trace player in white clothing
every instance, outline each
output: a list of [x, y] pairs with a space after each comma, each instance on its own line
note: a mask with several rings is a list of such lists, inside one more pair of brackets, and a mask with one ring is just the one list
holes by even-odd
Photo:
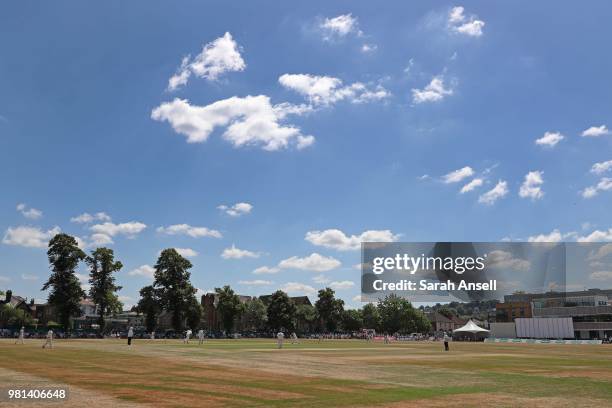
[[204, 330], [200, 329], [198, 332], [197, 337], [198, 335], [198, 344], [201, 345], [204, 343]]
[[277, 345], [278, 349], [282, 349], [284, 340], [284, 333], [281, 331], [280, 330], [277, 334]]
[[15, 344], [21, 343], [19, 344], [24, 344], [24, 338], [25, 334], [24, 331], [24, 327], [22, 326], [19, 332], [19, 336], [16, 340]]
[[51, 329], [47, 332], [46, 339], [46, 340], [42, 347], [42, 348], [46, 348], [46, 346], [50, 346], [48, 347], [52, 349], [53, 347], [53, 332]]

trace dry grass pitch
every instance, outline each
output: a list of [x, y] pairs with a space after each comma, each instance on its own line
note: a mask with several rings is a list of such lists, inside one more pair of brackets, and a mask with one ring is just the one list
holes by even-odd
[[[58, 340], [54, 350], [41, 350], [42, 340], [27, 340], [25, 345], [15, 345], [9, 340], [0, 340], [0, 384], [20, 386], [66, 385], [70, 387], [70, 400], [61, 406], [121, 407], [149, 405], [159, 407], [205, 406], [210, 407], [258, 406], [336, 407], [407, 406], [432, 407], [467, 406], [528, 406], [541, 407], [612, 406], [612, 345], [575, 345], [451, 343], [451, 352], [445, 354], [440, 343], [397, 343], [389, 345], [352, 340], [301, 341], [298, 345], [287, 344], [283, 350], [276, 350], [274, 340], [265, 340], [209, 340], [201, 347], [195, 342], [185, 345], [179, 340], [136, 340], [130, 349], [123, 340]], [[56, 404], [47, 402], [38, 405], [50, 407]], [[36, 405], [15, 403], [19, 407]]]

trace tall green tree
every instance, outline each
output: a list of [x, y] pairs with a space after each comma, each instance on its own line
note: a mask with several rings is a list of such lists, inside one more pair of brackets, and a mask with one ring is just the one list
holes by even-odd
[[157, 317], [160, 311], [159, 302], [160, 304], [158, 293], [151, 284], [140, 289], [140, 299], [137, 305], [137, 311], [144, 314], [146, 330], [150, 332], [154, 331], [157, 323]]
[[312, 327], [313, 323], [315, 323], [317, 315], [314, 306], [307, 304], [301, 304], [296, 306], [295, 318], [295, 322], [296, 328], [300, 330], [304, 330], [304, 326]]
[[243, 317], [247, 328], [251, 330], [259, 330], [265, 327], [267, 320], [267, 309], [264, 303], [258, 298], [254, 298], [246, 302]]
[[77, 266], [87, 255], [78, 247], [77, 242], [72, 236], [61, 233], [56, 235], [50, 240], [47, 253], [52, 272], [47, 282], [43, 285], [42, 290], [50, 290], [48, 298], [48, 303], [55, 308], [60, 322], [66, 331], [70, 329], [70, 318], [80, 316], [80, 307], [79, 303], [85, 294], [75, 273]]
[[416, 321], [417, 315], [415, 310], [409, 301], [394, 294], [392, 294], [379, 301], [378, 308], [381, 319], [381, 325], [384, 332], [391, 334], [398, 332], [416, 332]]
[[369, 303], [364, 305], [362, 309], [362, 314], [363, 324], [364, 328], [369, 329], [379, 330], [381, 321], [379, 312], [377, 307], [373, 303]]
[[119, 271], [123, 266], [120, 261], [115, 261], [113, 250], [108, 248], [98, 248], [92, 252], [91, 256], [87, 257], [86, 262], [90, 268], [90, 277], [89, 282], [91, 286], [89, 291], [89, 295], [94, 303], [97, 307], [99, 315], [98, 322], [102, 331], [104, 331], [105, 322], [104, 317], [113, 309], [113, 313], [120, 304], [116, 292], [123, 287], [114, 284], [116, 280], [113, 274]]
[[192, 266], [191, 262], [180, 255], [174, 248], [162, 250], [155, 266], [155, 270], [153, 287], [157, 290], [161, 307], [172, 314], [172, 326], [178, 332], [183, 330], [184, 321], [192, 301], [195, 296], [196, 290], [190, 282], [190, 274], [189, 270]]
[[243, 311], [243, 306], [238, 295], [237, 296], [232, 288], [228, 285], [226, 285], [222, 288], [215, 288], [215, 291], [218, 297], [217, 306], [217, 310], [221, 318], [224, 329], [228, 334], [232, 332], [236, 318], [240, 316]]
[[318, 299], [315, 304], [315, 308], [322, 323], [327, 330], [331, 332], [335, 331], [341, 320], [343, 309], [344, 311], [344, 301], [340, 299], [336, 299], [334, 290], [330, 288], [326, 288], [318, 291]]
[[341, 319], [341, 323], [343, 330], [351, 332], [355, 331], [359, 331], [363, 326], [363, 320], [361, 310], [349, 309], [343, 311]]
[[281, 290], [278, 290], [271, 295], [269, 303], [267, 307], [268, 325], [271, 329], [276, 330], [282, 329], [289, 330], [293, 330], [296, 310], [296, 307], [293, 301], [289, 298], [287, 294]]
[[187, 313], [187, 323], [188, 327], [194, 330], [198, 329], [201, 325], [201, 320], [203, 312], [203, 309], [201, 305], [197, 300], [197, 299], [194, 295], [190, 302]]

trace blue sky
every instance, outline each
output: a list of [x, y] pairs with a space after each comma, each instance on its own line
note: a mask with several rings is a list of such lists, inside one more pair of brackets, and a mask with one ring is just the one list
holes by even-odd
[[[49, 272], [43, 241], [58, 229], [79, 237], [87, 251], [106, 241], [125, 266], [118, 276], [125, 304], [135, 303], [138, 289], [152, 281], [145, 275], [162, 248], [174, 247], [194, 250], [192, 282], [203, 291], [229, 283], [241, 294], [265, 294], [282, 287], [294, 294], [310, 294], [328, 284], [350, 305], [357, 306], [360, 255], [356, 243], [365, 238], [409, 241], [612, 240], [610, 213], [612, 192], [612, 55], [608, 52], [611, 30], [612, 5], [600, 0], [586, 7], [555, 2], [418, 2], [399, 2], [382, 8], [370, 2], [310, 2], [290, 5], [283, 2], [108, 2], [100, 4], [72, 2], [2, 4], [0, 15], [0, 152], [2, 192], [0, 196], [0, 286], [29, 297], [45, 298], [39, 290]], [[585, 283], [591, 287], [612, 286], [611, 271]], [[171, 76], [184, 74], [178, 86], [168, 86]], [[86, 222], [70, 221], [86, 212], [94, 218]], [[265, 265], [269, 273], [252, 273]]]

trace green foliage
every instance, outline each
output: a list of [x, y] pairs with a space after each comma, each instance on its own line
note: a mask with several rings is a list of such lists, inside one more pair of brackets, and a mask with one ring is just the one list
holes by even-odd
[[238, 296], [229, 285], [226, 285], [222, 288], [215, 288], [215, 291], [218, 297], [217, 310], [221, 318], [224, 330], [229, 334], [233, 329], [235, 320], [243, 311], [243, 306]]
[[271, 329], [276, 330], [282, 329], [289, 330], [294, 330], [294, 324], [296, 311], [296, 307], [294, 303], [285, 292], [278, 290], [271, 295], [267, 309], [268, 325]]
[[171, 248], [162, 251], [155, 266], [155, 280], [152, 286], [157, 290], [160, 306], [172, 314], [172, 324], [174, 329], [178, 332], [182, 331], [183, 327], [183, 323], [195, 294], [197, 290], [190, 284], [190, 272], [188, 271], [192, 266], [191, 262], [183, 257], [175, 250], [175, 249]]
[[77, 242], [73, 237], [62, 233], [56, 235], [50, 240], [47, 254], [52, 269], [52, 273], [48, 280], [43, 286], [42, 290], [50, 290], [48, 299], [48, 303], [54, 307], [58, 314], [59, 320], [65, 330], [70, 329], [70, 317], [75, 317], [80, 315], [79, 301], [85, 296], [85, 292], [81, 288], [80, 283], [75, 274], [78, 263], [86, 257], [85, 253], [78, 247]]
[[118, 272], [123, 266], [121, 262], [114, 260], [114, 253], [112, 249], [104, 248], [98, 248], [92, 252], [90, 256], [85, 259], [90, 268], [90, 277], [89, 281], [91, 285], [89, 294], [93, 302], [97, 305], [99, 313], [98, 324], [103, 332], [105, 323], [104, 316], [110, 312], [116, 312], [122, 308], [122, 305], [115, 293], [117, 291], [121, 289], [121, 286], [116, 285], [113, 273]]
[[341, 323], [344, 330], [349, 332], [358, 331], [363, 327], [363, 321], [362, 312], [359, 310], [350, 309], [343, 311], [342, 316]]
[[344, 309], [344, 301], [340, 299], [336, 299], [334, 290], [330, 288], [320, 289], [318, 293], [318, 299], [315, 304], [315, 308], [319, 317], [327, 330], [331, 332], [335, 331], [342, 318], [342, 313]]
[[363, 328], [368, 329], [380, 330], [381, 321], [380, 314], [378, 308], [373, 303], [367, 303], [362, 309]]
[[379, 301], [378, 308], [381, 320], [381, 327], [384, 332], [391, 334], [398, 332], [406, 333], [415, 332], [416, 330], [416, 325], [417, 313], [409, 301], [394, 294], [392, 294]]
[[305, 304], [301, 304], [296, 306], [295, 319], [295, 324], [297, 328], [303, 327], [303, 325], [311, 325], [315, 322], [317, 317], [316, 310], [313, 305]]
[[245, 323], [246, 327], [251, 330], [257, 330], [262, 328], [266, 325], [267, 321], [267, 309], [264, 303], [258, 298], [254, 298], [246, 302], [244, 313], [243, 316]]
[[456, 312], [449, 307], [447, 306], [442, 306], [436, 311], [442, 315], [448, 318], [451, 318], [456, 315]]
[[15, 327], [28, 326], [32, 325], [34, 321], [30, 315], [24, 311], [20, 309], [15, 308], [9, 304], [4, 304], [0, 306], [0, 327], [14, 326]]
[[197, 300], [196, 296], [192, 296], [187, 313], [187, 323], [188, 327], [194, 330], [198, 329], [200, 327], [203, 310], [201, 304]]
[[156, 329], [157, 317], [160, 311], [159, 306], [159, 297], [157, 292], [152, 285], [143, 287], [140, 291], [140, 299], [137, 305], [137, 311], [145, 315], [145, 324], [147, 332], [151, 332]]

